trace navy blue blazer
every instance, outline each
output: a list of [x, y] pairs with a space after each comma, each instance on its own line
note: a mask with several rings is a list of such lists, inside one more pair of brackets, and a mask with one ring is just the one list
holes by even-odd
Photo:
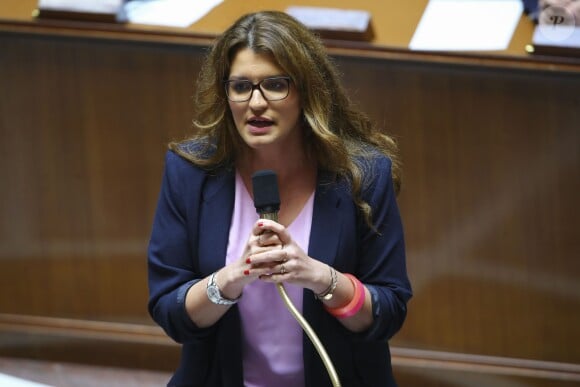
[[[218, 172], [207, 172], [168, 150], [165, 161], [165, 169], [148, 251], [149, 313], [171, 338], [182, 344], [181, 362], [168, 385], [175, 386], [223, 387], [243, 387], [243, 377], [240, 321], [238, 308], [234, 305], [212, 328], [198, 328], [187, 315], [184, 304], [186, 291], [196, 282], [224, 266], [231, 218], [234, 204], [235, 170], [225, 168]], [[365, 285], [372, 295], [374, 323], [367, 331], [358, 334], [349, 331], [323, 309], [310, 290], [304, 290], [303, 314], [320, 339], [333, 363], [343, 386], [394, 386], [388, 341], [401, 327], [406, 315], [406, 305], [411, 296], [411, 288], [406, 271], [403, 231], [392, 183], [389, 158], [379, 156], [367, 166], [372, 180], [363, 190], [363, 198], [373, 207], [373, 221], [380, 234], [369, 228], [354, 204], [347, 184], [330, 178], [328, 174], [319, 171], [308, 255], [330, 265], [342, 272], [354, 273]], [[332, 386], [325, 367], [308, 337], [303, 334], [303, 353], [306, 387]], [[263, 313], [269, 313], [266, 305]]]

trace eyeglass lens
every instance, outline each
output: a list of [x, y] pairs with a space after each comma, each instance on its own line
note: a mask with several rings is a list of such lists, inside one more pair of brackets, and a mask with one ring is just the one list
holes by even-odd
[[226, 91], [229, 99], [234, 102], [240, 102], [249, 100], [251, 98], [253, 90], [259, 88], [264, 98], [270, 101], [280, 100], [286, 98], [289, 92], [289, 79], [286, 77], [274, 77], [272, 78], [266, 78], [255, 84], [248, 80], [232, 80], [226, 81]]

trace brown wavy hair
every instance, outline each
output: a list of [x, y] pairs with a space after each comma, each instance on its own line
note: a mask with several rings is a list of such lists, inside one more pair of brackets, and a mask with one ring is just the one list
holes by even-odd
[[233, 164], [239, 151], [244, 145], [231, 116], [223, 82], [228, 78], [232, 61], [239, 49], [248, 48], [255, 52], [270, 55], [291, 79], [299, 95], [303, 112], [305, 146], [317, 161], [319, 168], [346, 179], [351, 185], [355, 202], [369, 223], [371, 210], [369, 205], [359, 197], [366, 178], [372, 178], [365, 174], [365, 160], [376, 157], [377, 151], [387, 156], [391, 161], [395, 192], [399, 192], [401, 177], [397, 146], [393, 138], [376, 129], [368, 117], [353, 105], [340, 81], [340, 77], [321, 40], [303, 25], [287, 14], [275, 10], [242, 15], [232, 26], [216, 39], [205, 59], [198, 79], [195, 97], [196, 117], [194, 121], [194, 134], [183, 141], [169, 143], [169, 148], [199, 166], [210, 170]]

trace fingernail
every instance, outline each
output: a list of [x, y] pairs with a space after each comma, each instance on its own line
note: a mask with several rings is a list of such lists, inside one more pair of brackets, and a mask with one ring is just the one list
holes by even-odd
[[245, 262], [248, 264], [251, 264], [251, 260], [250, 257], [248, 257]]
[[247, 276], [250, 274], [250, 271], [246, 269], [246, 271], [245, 269], [243, 273], [246, 277]]
[[258, 225], [258, 227], [263, 227], [263, 222], [259, 222]]

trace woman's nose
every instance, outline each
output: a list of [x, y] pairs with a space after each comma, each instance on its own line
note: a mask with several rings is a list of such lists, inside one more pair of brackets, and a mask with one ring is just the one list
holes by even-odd
[[251, 95], [249, 103], [252, 108], [259, 108], [267, 106], [267, 101], [264, 97], [260, 88], [255, 88], [257, 89], [252, 90], [252, 95]]

